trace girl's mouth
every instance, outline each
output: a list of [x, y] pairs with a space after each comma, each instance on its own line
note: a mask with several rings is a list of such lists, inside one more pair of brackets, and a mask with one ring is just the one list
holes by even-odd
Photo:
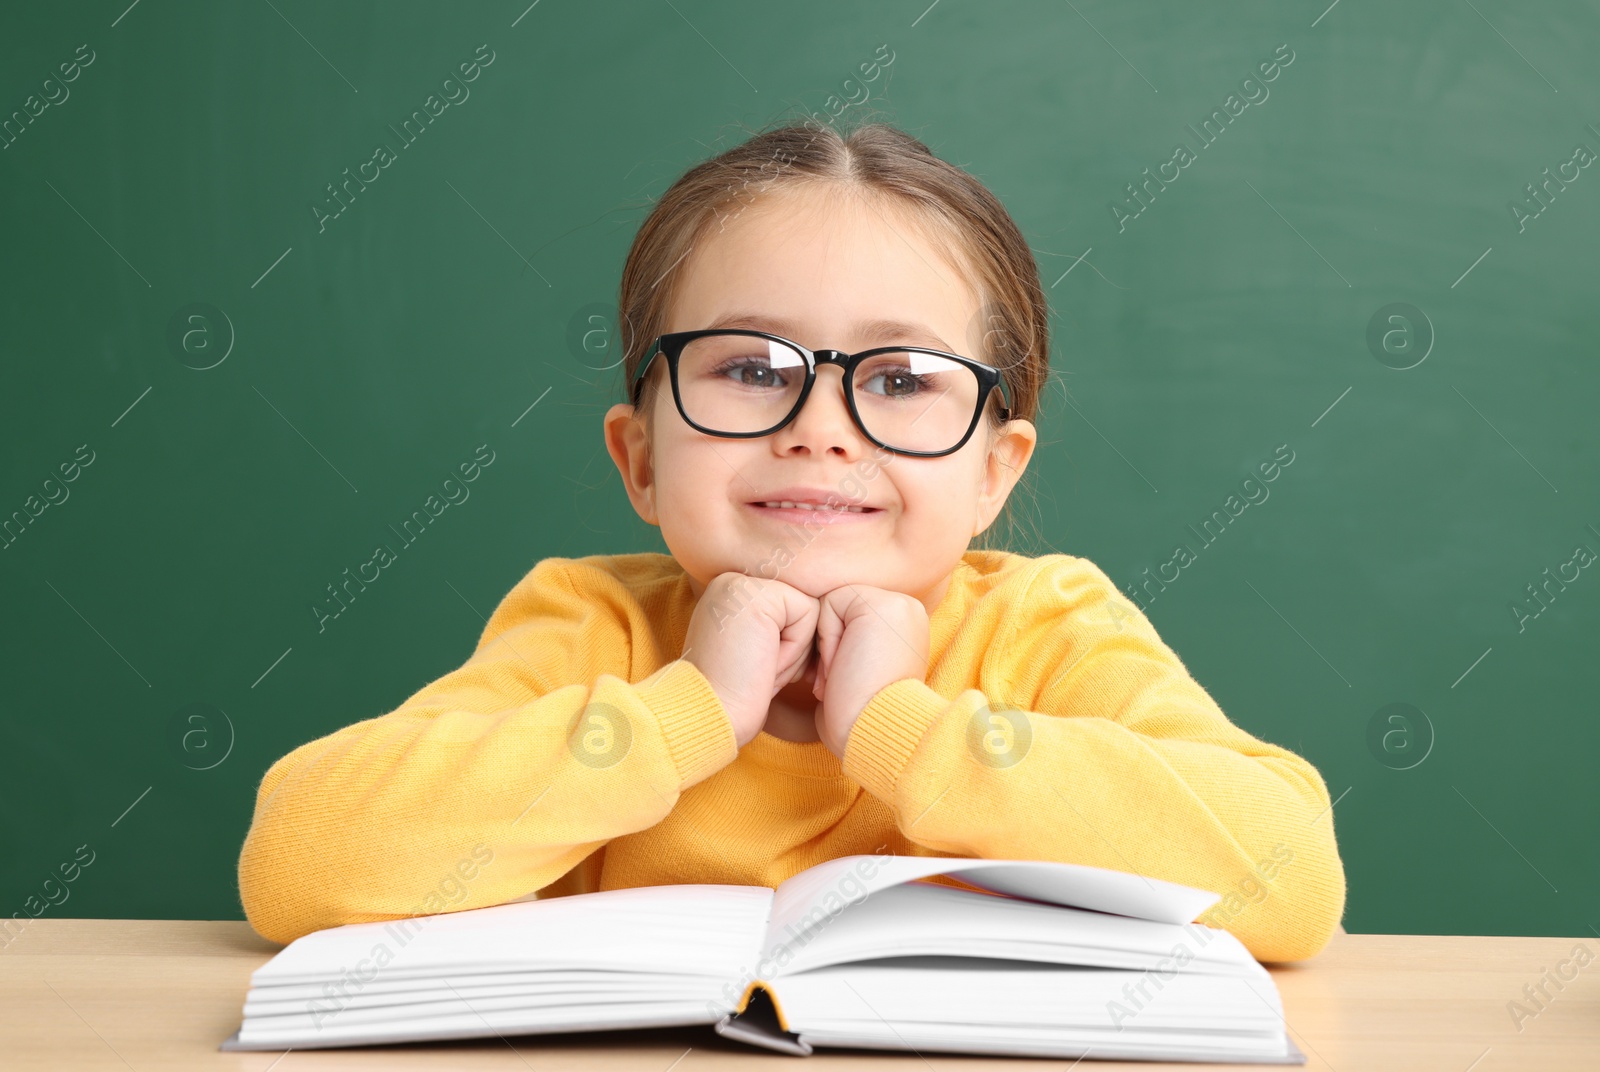
[[793, 524], [823, 525], [857, 523], [864, 522], [882, 514], [883, 509], [843, 504], [832, 506], [817, 502], [759, 501], [746, 504], [757, 514]]

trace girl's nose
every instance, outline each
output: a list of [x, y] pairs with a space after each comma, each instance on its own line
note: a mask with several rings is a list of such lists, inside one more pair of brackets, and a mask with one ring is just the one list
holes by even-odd
[[815, 453], [825, 453], [837, 447], [849, 454], [861, 453], [867, 443], [851, 416], [844, 392], [843, 370], [834, 365], [824, 365], [817, 370], [815, 382], [800, 411], [790, 423], [776, 433], [779, 449], [788, 451], [798, 444], [806, 446]]

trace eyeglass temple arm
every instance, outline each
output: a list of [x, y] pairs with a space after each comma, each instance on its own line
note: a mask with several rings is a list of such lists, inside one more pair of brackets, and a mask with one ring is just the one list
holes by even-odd
[[630, 404], [637, 405], [645, 374], [657, 353], [661, 353], [659, 337], [649, 347], [644, 357], [636, 368], [629, 390]]

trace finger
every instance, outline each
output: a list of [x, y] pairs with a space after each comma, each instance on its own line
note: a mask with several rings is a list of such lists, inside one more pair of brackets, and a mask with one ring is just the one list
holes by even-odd
[[778, 687], [806, 679], [810, 668], [816, 659], [814, 638], [804, 647], [796, 647], [790, 658], [783, 662], [776, 675]]
[[789, 670], [809, 658], [815, 639], [818, 610], [816, 600], [780, 583], [773, 588], [780, 598], [780, 605], [776, 610], [779, 632], [779, 658]]
[[840, 644], [840, 640], [833, 640], [825, 650], [819, 640], [818, 671], [814, 694], [819, 701], [825, 696], [828, 683], [831, 678], [831, 673]]
[[819, 621], [816, 636], [819, 664], [819, 678], [824, 678], [831, 667], [844, 633], [844, 624], [830, 608], [825, 608]]
[[774, 696], [784, 688], [795, 683], [809, 684], [804, 663], [799, 663], [790, 668], [782, 669], [776, 674], [773, 689]]
[[805, 659], [801, 664], [796, 678], [809, 684], [814, 681], [818, 672], [819, 658], [814, 639]]
[[816, 624], [816, 633], [820, 645], [831, 639], [836, 639], [844, 630], [846, 623], [845, 611], [848, 605], [848, 596], [844, 589], [837, 589], [823, 596], [818, 603], [818, 616]]
[[818, 599], [787, 585], [781, 585], [780, 590], [785, 609], [785, 613], [792, 626], [807, 632], [814, 632], [820, 609], [820, 603]]

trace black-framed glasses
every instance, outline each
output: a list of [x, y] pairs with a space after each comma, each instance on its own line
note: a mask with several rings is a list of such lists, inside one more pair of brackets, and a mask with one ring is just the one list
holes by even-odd
[[813, 351], [781, 336], [746, 329], [706, 329], [662, 334], [652, 344], [629, 386], [633, 405], [638, 404], [644, 377], [658, 352], [667, 358], [674, 400], [685, 422], [702, 433], [731, 438], [755, 438], [775, 433], [796, 418], [814, 386], [818, 364], [841, 366], [846, 404], [857, 427], [875, 445], [902, 455], [937, 458], [960, 449], [970, 438], [993, 388], [1001, 390], [1000, 420], [1010, 419], [1010, 396], [998, 368], [954, 353], [914, 346], [884, 346], [851, 354], [831, 349]]

